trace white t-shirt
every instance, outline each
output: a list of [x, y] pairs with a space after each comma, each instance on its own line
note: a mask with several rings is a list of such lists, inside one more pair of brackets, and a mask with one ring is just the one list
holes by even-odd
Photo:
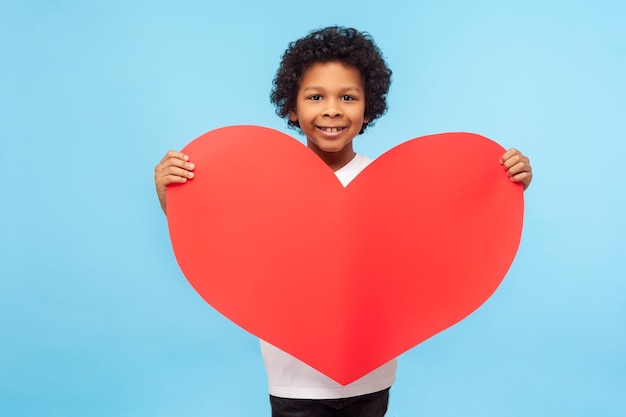
[[[344, 398], [368, 394], [388, 388], [394, 383], [397, 364], [395, 359], [389, 362], [350, 384], [343, 386], [298, 359], [261, 339], [261, 350], [268, 377], [269, 393], [274, 396], [286, 398], [303, 399], [329, 399]], [[366, 157], [357, 154], [350, 162], [335, 173], [344, 187], [348, 184], [372, 161]]]

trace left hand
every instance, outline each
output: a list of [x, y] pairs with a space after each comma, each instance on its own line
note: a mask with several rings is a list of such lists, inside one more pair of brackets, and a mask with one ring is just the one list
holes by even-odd
[[524, 190], [526, 190], [532, 181], [532, 169], [528, 157], [524, 156], [521, 152], [516, 149], [512, 148], [503, 154], [500, 161], [512, 182], [519, 182], [523, 184]]

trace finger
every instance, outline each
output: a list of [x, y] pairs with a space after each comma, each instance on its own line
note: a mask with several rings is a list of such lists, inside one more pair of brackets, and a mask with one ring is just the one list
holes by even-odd
[[171, 167], [168, 171], [169, 171], [168, 174], [187, 178], [193, 178], [194, 176], [194, 172], [186, 168]]
[[171, 166], [158, 171], [155, 174], [155, 178], [157, 182], [161, 182], [171, 177], [177, 177], [189, 179], [193, 178], [195, 174], [193, 172], [186, 169], [173, 166]]
[[510, 178], [511, 181], [517, 183], [522, 183], [524, 187], [524, 190], [526, 190], [530, 184], [532, 180], [532, 173], [527, 171], [523, 172], [515, 175], [511, 177]]
[[185, 164], [189, 164], [189, 156], [186, 154], [181, 152], [169, 150], [166, 154], [161, 160], [155, 167], [155, 171], [164, 168], [168, 167], [172, 165], [177, 166], [182, 168], [186, 168]]
[[525, 172], [531, 172], [531, 168], [529, 163], [525, 161], [521, 161], [507, 168], [507, 174], [511, 177], [518, 174]]
[[510, 177], [512, 181], [517, 182], [523, 182], [526, 180], [531, 178], [532, 177], [532, 173], [527, 171], [526, 171], [513, 175]]
[[501, 157], [500, 159], [500, 163], [504, 163], [508, 160], [515, 155], [520, 153], [517, 149], [513, 148], [511, 148], [505, 152]]
[[193, 171], [195, 168], [195, 164], [186, 161], [177, 157], [171, 157], [165, 159], [155, 166], [155, 173], [164, 172], [168, 172], [172, 168], [182, 169], [188, 171]]
[[166, 186], [166, 185], [178, 183], [186, 183], [188, 180], [193, 178], [193, 176], [189, 177], [188, 176], [174, 175], [168, 175], [164, 177], [162, 177], [163, 183], [162, 185]]
[[162, 158], [161, 163], [171, 158], [175, 159], [179, 159], [185, 161], [189, 161], [189, 156], [186, 154], [182, 152], [171, 150], [166, 153], [166, 155]]
[[171, 175], [160, 178], [156, 183], [157, 194], [158, 194], [160, 199], [165, 196], [166, 191], [169, 185], [176, 184], [183, 184], [189, 181], [191, 179], [186, 177], [175, 175]]
[[528, 167], [530, 166], [528, 158], [520, 153], [518, 153], [511, 156], [507, 159], [502, 162], [503, 166], [506, 170], [510, 170], [514, 167], [524, 166]]

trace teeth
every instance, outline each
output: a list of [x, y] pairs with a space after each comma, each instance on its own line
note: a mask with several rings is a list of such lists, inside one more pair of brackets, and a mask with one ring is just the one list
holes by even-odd
[[330, 132], [332, 133], [337, 132], [343, 129], [344, 128], [328, 128], [322, 127], [321, 129], [326, 132]]

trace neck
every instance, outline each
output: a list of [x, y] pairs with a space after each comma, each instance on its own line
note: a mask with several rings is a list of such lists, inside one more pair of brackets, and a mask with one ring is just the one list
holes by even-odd
[[340, 169], [346, 165], [354, 158], [356, 154], [351, 145], [353, 144], [347, 144], [344, 148], [339, 151], [335, 152], [327, 152], [321, 149], [313, 143], [308, 142], [308, 147], [330, 168], [333, 172]]

